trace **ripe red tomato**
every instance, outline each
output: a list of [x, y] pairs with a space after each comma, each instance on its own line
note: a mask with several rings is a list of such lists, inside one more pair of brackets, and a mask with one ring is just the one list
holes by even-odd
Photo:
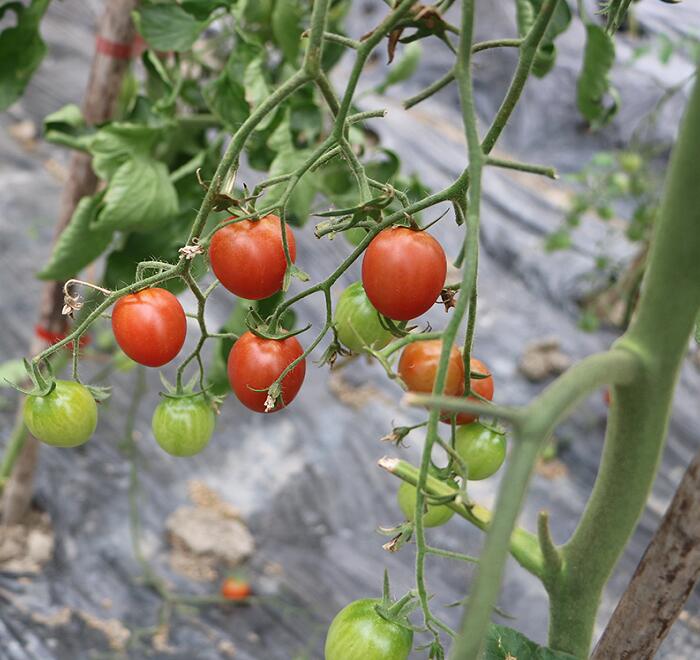
[[[475, 378], [471, 378], [471, 388], [474, 393], [489, 401], [493, 400], [494, 390], [494, 385], [493, 378], [487, 366], [481, 361], [472, 357], [470, 360], [470, 368], [471, 372], [485, 375], [488, 377], [479, 379]], [[456, 425], [470, 424], [479, 418], [469, 413], [459, 413], [456, 418]], [[443, 422], [450, 423], [450, 416], [442, 417]], [[469, 397], [470, 399], [478, 401], [477, 397]]]
[[187, 328], [185, 313], [177, 298], [167, 290], [160, 288], [149, 288], [120, 298], [115, 305], [112, 314], [112, 326], [115, 339], [122, 350], [133, 360], [143, 365], [151, 367], [159, 367], [169, 362], [176, 357], [184, 344]]
[[[215, 275], [224, 287], [239, 297], [251, 300], [264, 299], [281, 290], [287, 265], [285, 258], [279, 217], [271, 214], [256, 221], [248, 220], [224, 226], [213, 235], [209, 249], [209, 258]], [[286, 225], [286, 234], [290, 257], [293, 263], [296, 257], [295, 238], [290, 228]]]
[[[442, 347], [442, 340], [433, 340], [417, 341], [407, 345], [403, 352], [399, 361], [398, 370], [400, 376], [410, 391], [432, 393]], [[464, 390], [464, 369], [462, 356], [458, 348], [453, 346], [450, 355], [444, 393], [451, 396], [457, 396], [462, 394]]]
[[[230, 351], [228, 361], [228, 378], [234, 392], [243, 405], [256, 412], [265, 412], [265, 402], [268, 395], [265, 390], [277, 379], [287, 366], [302, 355], [303, 349], [295, 337], [278, 340], [261, 338], [248, 331], [237, 340]], [[279, 410], [289, 404], [299, 392], [305, 376], [305, 359], [286, 375], [282, 382], [282, 390], [281, 399], [270, 413]]]
[[362, 281], [368, 298], [379, 312], [394, 320], [410, 320], [428, 311], [435, 302], [444, 285], [447, 265], [445, 253], [439, 243], [427, 233], [402, 227], [394, 227], [383, 230], [370, 243], [365, 252], [362, 267]]
[[252, 595], [252, 590], [249, 583], [245, 580], [229, 577], [222, 582], [220, 591], [222, 598], [233, 601], [240, 601], [245, 599]]

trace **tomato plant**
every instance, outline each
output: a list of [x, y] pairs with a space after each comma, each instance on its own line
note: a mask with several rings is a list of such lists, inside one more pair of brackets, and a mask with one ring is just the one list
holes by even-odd
[[[415, 487], [407, 482], [403, 482], [400, 486], [397, 492], [397, 498], [400, 509], [409, 521], [413, 521], [415, 517], [415, 513], [417, 492]], [[446, 505], [426, 503], [425, 508], [425, 512], [423, 518], [423, 524], [427, 527], [437, 527], [446, 523], [453, 515], [453, 510]], [[456, 490], [457, 484], [453, 481], [451, 484]]]
[[215, 414], [211, 404], [204, 395], [200, 394], [180, 396], [165, 396], [155, 409], [152, 420], [152, 428], [155, 439], [166, 452], [175, 456], [191, 456], [198, 453], [206, 447], [213, 433], [215, 425]]
[[73, 381], [57, 380], [54, 389], [45, 396], [32, 395], [27, 398], [24, 408], [24, 421], [31, 433], [38, 439], [47, 444], [59, 447], [73, 447], [81, 445], [89, 440], [96, 428], [98, 415], [96, 402], [88, 389], [79, 383]]
[[149, 367], [158, 367], [168, 363], [178, 355], [185, 341], [187, 329], [185, 313], [180, 303], [172, 293], [161, 288], [150, 288], [124, 296], [117, 301], [112, 312], [112, 326], [115, 338], [121, 349], [134, 361]]
[[470, 424], [462, 425], [456, 430], [455, 448], [467, 467], [469, 480], [480, 480], [485, 479], [495, 474], [504, 462], [506, 453], [506, 439], [504, 434], [487, 427], [477, 421]]
[[281, 391], [278, 402], [270, 404], [267, 390], [294, 361], [302, 356], [303, 350], [295, 336], [284, 339], [267, 339], [259, 337], [251, 332], [245, 332], [234, 344], [228, 358], [228, 377], [233, 391], [241, 403], [255, 412], [275, 412], [287, 406], [297, 395], [304, 380], [306, 368], [305, 359], [298, 363], [281, 381]]
[[367, 297], [361, 282], [355, 282], [345, 289], [339, 298], [335, 308], [334, 321], [338, 339], [353, 352], [361, 353], [368, 347], [377, 349], [383, 347], [392, 339], [392, 334], [383, 324], [377, 311]]
[[382, 601], [375, 599], [363, 599], [351, 603], [343, 608], [334, 618], [328, 631], [325, 644], [325, 660], [406, 660], [411, 652], [413, 639], [413, 631], [386, 618], [377, 610]]
[[400, 227], [384, 229], [368, 245], [362, 264], [362, 282], [368, 298], [379, 312], [394, 320], [411, 320], [427, 312], [436, 301], [445, 283], [447, 264], [445, 253], [439, 243], [426, 232]]
[[252, 591], [249, 581], [234, 577], [227, 577], [222, 581], [220, 589], [221, 596], [225, 599], [231, 601], [244, 601], [252, 595]]
[[[398, 373], [410, 392], [432, 392], [434, 386], [443, 343], [439, 340], [425, 340], [411, 343], [402, 352], [398, 367]], [[460, 395], [464, 390], [464, 368], [461, 354], [458, 348], [453, 345], [450, 354], [444, 392], [449, 395]]]
[[[557, 179], [552, 167], [496, 157], [493, 152], [530, 75], [545, 76], [556, 60], [556, 40], [573, 21], [569, 4], [560, 0], [518, 0], [516, 18], [508, 37], [474, 41], [476, 0], [421, 5], [413, 0], [388, 1], [382, 21], [354, 39], [341, 25], [349, 1], [279, 2], [158, 2], [142, 0], [133, 16], [146, 48], [139, 73], [122, 86], [118, 118], [86, 116], [72, 104], [45, 118], [46, 138], [84, 153], [83, 177], [69, 193], [86, 189], [39, 276], [63, 284], [63, 313], [74, 318], [72, 327], [22, 365], [31, 384], [24, 412], [27, 427], [41, 440], [64, 447], [84, 443], [96, 427], [96, 388], [80, 384], [81, 341], [111, 308], [114, 339], [127, 355], [144, 366], [163, 366], [178, 357], [188, 333], [185, 311], [172, 292], [188, 291], [188, 314], [198, 324], [198, 340], [175, 367], [175, 382], [152, 416], [155, 439], [174, 455], [191, 455], [206, 445], [215, 425], [209, 394], [227, 383], [244, 406], [258, 412], [281, 410], [297, 396], [304, 380], [307, 358], [325, 349], [321, 362], [333, 362], [340, 343], [374, 358], [390, 379], [401, 378], [410, 391], [403, 400], [428, 416], [391, 434], [397, 444], [410, 433], [421, 433], [419, 467], [389, 456], [378, 463], [404, 482], [397, 495], [405, 518], [385, 548], [394, 551], [415, 542], [415, 588], [392, 604], [386, 583], [383, 600], [356, 601], [340, 612], [328, 631], [326, 658], [407, 658], [417, 630], [429, 657], [445, 658], [444, 641], [452, 639], [452, 656], [472, 660], [481, 657], [484, 640], [497, 641], [497, 653], [540, 652], [540, 648], [490, 625], [508, 552], [545, 585], [550, 599], [550, 648], [541, 652], [552, 657], [588, 656], [601, 593], [640, 516], [658, 465], [675, 384], [700, 305], [700, 197], [695, 164], [700, 146], [700, 88], [696, 85], [677, 141], [663, 201], [647, 185], [647, 167], [627, 144], [617, 157], [604, 159], [590, 195], [574, 197], [574, 208], [550, 247], [565, 247], [582, 212], [591, 207], [606, 222], [616, 213], [612, 201], [639, 200], [627, 235], [650, 246], [633, 281], [625, 333], [609, 350], [580, 361], [525, 407], [493, 404], [494, 382], [487, 366], [470, 355], [479, 324], [477, 287], [484, 169], [494, 167]], [[357, 109], [357, 85], [380, 44], [387, 47], [389, 74], [372, 89], [378, 95], [412, 74], [420, 63], [421, 42], [438, 40], [457, 54], [443, 77], [404, 101], [411, 108], [449, 84], [456, 84], [467, 149], [461, 169], [446, 187], [430, 192], [414, 175], [407, 178], [396, 153], [382, 146], [371, 123], [384, 117], [383, 108]], [[543, 514], [536, 535], [516, 525], [540, 448], [579, 401], [599, 388], [614, 388], [605, 448], [591, 498], [568, 542], [555, 546]], [[473, 558], [429, 544], [426, 530], [454, 514], [488, 533], [458, 632], [440, 619], [426, 582], [426, 557], [472, 562]], [[615, 53], [614, 35], [632, 2], [612, 0], [604, 6], [605, 25], [578, 6], [586, 40], [575, 100], [591, 130], [610, 122], [619, 106], [610, 75]], [[38, 26], [48, 1], [8, 4], [12, 26], [0, 33], [9, 68], [1, 106], [17, 99], [43, 52]], [[518, 62], [499, 108], [487, 125], [477, 121], [472, 54], [496, 48], [513, 48]], [[296, 243], [290, 225], [301, 227], [312, 214], [320, 218], [313, 230], [317, 254], [331, 255], [324, 242], [344, 232], [346, 256], [315, 282], [295, 265]], [[491, 477], [505, 461], [506, 441], [499, 424], [510, 425], [515, 440], [493, 513], [455, 488], [455, 478], [475, 480]], [[1, 488], [28, 438], [21, 424], [12, 434], [0, 470]], [[448, 283], [446, 253], [427, 230], [448, 216], [458, 228], [445, 242], [455, 259]], [[311, 330], [299, 312], [314, 299], [322, 304], [323, 320], [302, 347], [296, 336]], [[216, 294], [235, 310], [215, 332], [207, 303]], [[446, 313], [433, 329], [407, 325], [439, 300]], [[361, 259], [362, 279], [333, 302], [334, 288]], [[63, 347], [72, 347], [71, 381], [55, 379], [54, 370]], [[70, 279], [95, 261], [105, 264], [97, 282]], [[329, 75], [344, 52], [351, 61], [348, 76]], [[132, 413], [125, 434], [136, 459]], [[55, 305], [61, 285], [53, 284], [47, 298]], [[79, 286], [92, 289], [88, 302], [78, 296]], [[438, 425], [454, 416], [455, 433]], [[267, 173], [238, 184], [252, 170]], [[31, 444], [21, 464], [31, 464]], [[227, 292], [254, 302], [233, 301]], [[120, 76], [107, 76], [110, 90]]]
[[[272, 213], [257, 220], [244, 220], [229, 224], [217, 230], [212, 237], [209, 249], [209, 257], [213, 272], [223, 286], [236, 295], [246, 299], [257, 300], [270, 297], [282, 288], [283, 280], [287, 267], [284, 250], [280, 218]], [[293, 231], [285, 225], [286, 238], [291, 261], [294, 262], [296, 257], [296, 245]]]

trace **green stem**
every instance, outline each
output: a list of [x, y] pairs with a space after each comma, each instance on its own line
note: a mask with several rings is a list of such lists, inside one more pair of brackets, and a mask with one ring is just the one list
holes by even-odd
[[564, 570], [559, 581], [550, 592], [552, 607], [550, 626], [550, 645], [582, 657], [588, 653], [600, 595], [641, 514], [656, 473], [668, 423], [674, 389], [700, 304], [700, 189], [695, 161], [700, 145], [700, 85], [696, 84], [687, 108], [670, 165], [666, 188], [655, 231], [636, 317], [629, 329], [616, 345], [637, 355], [643, 366], [641, 375], [631, 382], [619, 383], [613, 389], [605, 444], [600, 467], [593, 491], [573, 536], [563, 548]]

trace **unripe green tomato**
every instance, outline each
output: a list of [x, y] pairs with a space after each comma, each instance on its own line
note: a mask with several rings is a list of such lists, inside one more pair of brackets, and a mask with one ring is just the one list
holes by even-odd
[[377, 349], [384, 347], [392, 340], [392, 334], [381, 324], [378, 312], [366, 296], [362, 283], [358, 281], [352, 284], [343, 291], [336, 306], [334, 317], [334, 322], [339, 340], [354, 352], [360, 353], [367, 346]]
[[90, 391], [79, 382], [58, 380], [52, 392], [45, 396], [30, 395], [26, 401], [24, 409], [24, 421], [31, 434], [41, 441], [53, 446], [62, 447], [74, 447], [84, 444], [93, 434], [97, 424], [97, 405]]
[[616, 172], [611, 176], [610, 180], [610, 184], [613, 191], [617, 194], [625, 195], [629, 193], [630, 189], [630, 177], [626, 173], [622, 172]]
[[457, 427], [455, 438], [455, 449], [467, 466], [468, 474], [468, 480], [480, 480], [485, 479], [495, 474], [504, 462], [506, 453], [506, 439], [504, 434], [498, 433], [477, 422]]
[[179, 457], [191, 456], [199, 452], [206, 447], [213, 433], [215, 425], [215, 414], [210, 404], [202, 394], [192, 396], [176, 397], [164, 397], [155, 410], [152, 420], [152, 429], [157, 442], [166, 452]]
[[[414, 521], [417, 492], [415, 487], [407, 482], [403, 482], [399, 488], [397, 494], [398, 503], [403, 513], [409, 521]], [[425, 527], [437, 527], [446, 523], [453, 516], [454, 511], [446, 505], [426, 503], [427, 510], [424, 514], [423, 519], [423, 523]], [[456, 489], [459, 487], [453, 480], [449, 483]]]
[[633, 152], [625, 152], [619, 155], [619, 163], [623, 170], [629, 174], [634, 174], [640, 170], [643, 164], [643, 158], [639, 153]]
[[412, 649], [413, 631], [383, 617], [375, 609], [382, 601], [375, 599], [361, 599], [349, 604], [339, 612], [333, 620], [327, 634], [325, 645], [325, 660], [407, 660]]

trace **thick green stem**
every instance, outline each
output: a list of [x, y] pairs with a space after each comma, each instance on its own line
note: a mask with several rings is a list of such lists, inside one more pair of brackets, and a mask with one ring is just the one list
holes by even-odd
[[658, 218], [636, 318], [617, 345], [637, 354], [643, 365], [642, 374], [632, 382], [617, 385], [613, 390], [605, 445], [600, 468], [593, 491], [576, 531], [563, 549], [564, 569], [560, 579], [551, 591], [552, 613], [550, 624], [550, 645], [584, 658], [588, 652], [601, 593], [642, 512], [656, 472], [665, 437], [674, 389], [700, 304], [700, 188], [696, 160], [700, 147], [700, 86], [696, 83], [674, 151], [661, 210]]

